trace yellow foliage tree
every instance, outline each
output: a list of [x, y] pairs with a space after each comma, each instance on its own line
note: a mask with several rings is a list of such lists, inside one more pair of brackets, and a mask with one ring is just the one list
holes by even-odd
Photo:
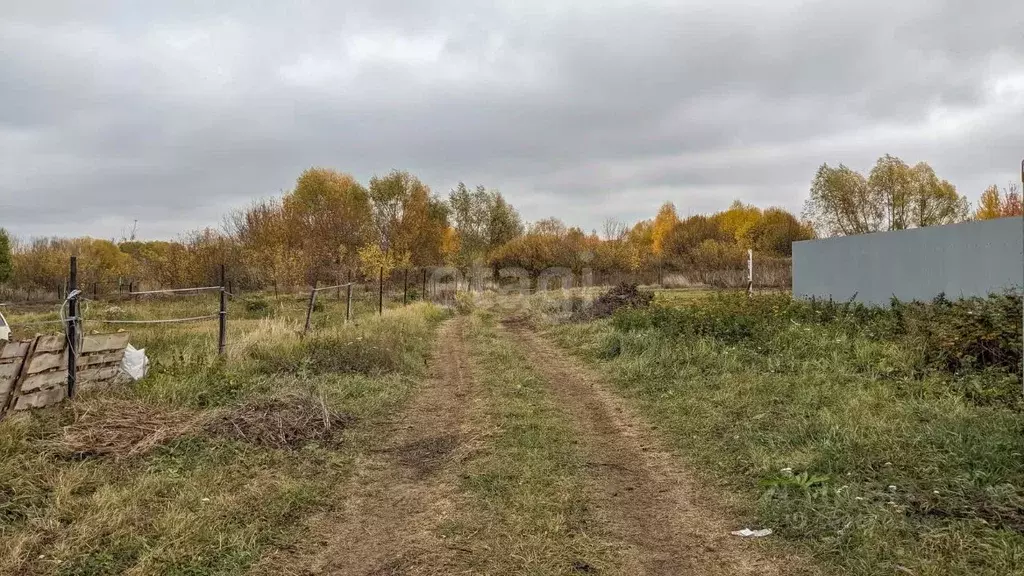
[[1010, 184], [1002, 193], [997, 185], [992, 185], [983, 192], [979, 200], [979, 204], [973, 216], [977, 220], [986, 220], [1012, 216], [1019, 216], [1023, 214], [1020, 190], [1016, 184]]
[[654, 220], [651, 231], [651, 250], [656, 259], [663, 257], [666, 247], [666, 242], [673, 229], [680, 221], [674, 205], [670, 202], [666, 202], [659, 210]]

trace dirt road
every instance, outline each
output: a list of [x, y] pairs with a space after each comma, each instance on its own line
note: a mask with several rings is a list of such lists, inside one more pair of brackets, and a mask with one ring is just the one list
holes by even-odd
[[[728, 521], [708, 490], [700, 486], [624, 401], [607, 390], [598, 376], [523, 324], [507, 323], [502, 327], [478, 322], [475, 327], [492, 337], [490, 350], [506, 348], [521, 356], [518, 366], [538, 380], [542, 403], [557, 406], [549, 412], [565, 424], [569, 450], [580, 454], [586, 463], [572, 480], [585, 487], [586, 533], [560, 535], [560, 541], [545, 533], [520, 532], [508, 526], [560, 526], [558, 515], [519, 525], [498, 514], [481, 526], [479, 511], [495, 509], [486, 492], [468, 495], [459, 481], [472, 477], [474, 456], [483, 441], [485, 451], [507, 462], [515, 459], [478, 432], [480, 407], [489, 406], [525, 435], [542, 423], [521, 420], [530, 411], [508, 406], [502, 416], [494, 386], [514, 393], [523, 384], [501, 369], [484, 372], [479, 346], [467, 345], [466, 335], [475, 320], [460, 316], [442, 326], [432, 357], [430, 374], [399, 417], [379, 432], [381, 448], [357, 461], [355, 477], [338, 492], [345, 503], [311, 523], [305, 543], [289, 553], [272, 556], [257, 567], [256, 573], [298, 575], [331, 574], [354, 576], [476, 574], [483, 565], [487, 573], [518, 573], [515, 567], [545, 565], [525, 558], [504, 565], [496, 555], [508, 555], [523, 538], [552, 544], [530, 548], [560, 558], [575, 538], [590, 539], [593, 550], [613, 551], [602, 558], [603, 573], [637, 575], [779, 575], [796, 572], [790, 559], [772, 558], [758, 544], [728, 535], [737, 525]], [[444, 525], [472, 525], [475, 517], [481, 534], [454, 543], [444, 537]], [[588, 562], [577, 561], [530, 573], [596, 573]], [[536, 514], [558, 509], [556, 500], [529, 508]], [[508, 477], [508, 472], [476, 470], [496, 482]], [[524, 487], [524, 492], [537, 499], [542, 492]]]
[[467, 398], [473, 386], [463, 334], [466, 318], [455, 318], [441, 327], [432, 357], [430, 375], [401, 414], [385, 429], [377, 431], [384, 437], [383, 448], [356, 462], [356, 476], [340, 492], [347, 497], [342, 509], [320, 517], [309, 530], [310, 536], [303, 546], [289, 555], [272, 558], [256, 571], [267, 574], [363, 576], [424, 575], [447, 574], [448, 559], [459, 551], [449, 550], [437, 535], [437, 527], [452, 511], [452, 496], [456, 488], [455, 465], [468, 430], [464, 429]]
[[622, 400], [606, 390], [600, 379], [582, 364], [544, 340], [523, 323], [505, 323], [510, 337], [519, 343], [534, 361], [534, 367], [548, 382], [560, 405], [578, 433], [579, 446], [587, 455], [593, 492], [593, 505], [611, 532], [631, 546], [633, 566], [627, 568], [629, 573], [659, 575], [777, 575], [787, 573], [785, 560], [767, 556], [751, 544], [728, 534], [735, 527], [725, 521], [709, 499], [707, 490], [701, 489], [661, 445], [654, 432], [645, 425]]

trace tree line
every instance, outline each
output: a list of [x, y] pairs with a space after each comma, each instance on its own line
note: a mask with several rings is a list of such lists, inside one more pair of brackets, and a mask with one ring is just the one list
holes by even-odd
[[818, 237], [910, 228], [1022, 214], [1020, 191], [1014, 184], [1002, 190], [994, 186], [984, 192], [974, 213], [967, 199], [923, 162], [913, 166], [886, 154], [866, 176], [847, 167], [823, 165], [814, 177], [802, 219], [780, 207], [761, 208], [738, 201], [719, 213], [681, 217], [673, 203], [665, 203], [652, 218], [630, 224], [613, 219], [605, 220], [601, 232], [568, 225], [554, 217], [527, 224], [499, 191], [460, 184], [445, 196], [437, 195], [411, 173], [396, 170], [362, 184], [350, 175], [328, 168], [309, 168], [299, 176], [293, 188], [279, 197], [263, 199], [227, 215], [219, 231], [211, 228], [189, 232], [172, 241], [108, 240], [89, 238], [37, 238], [21, 241], [0, 230], [0, 282], [9, 289], [52, 291], [65, 280], [69, 255], [79, 255], [79, 284], [108, 292], [120, 285], [172, 287], [207, 285], [216, 281], [220, 265], [225, 264], [235, 285], [247, 288], [289, 287], [342, 281], [351, 273], [367, 278], [404, 268], [454, 267], [462, 271], [516, 267], [534, 276], [554, 266], [580, 273], [648, 275], [657, 270], [711, 270], [743, 268], [748, 248], [763, 258], [787, 259], [793, 242]]
[[982, 193], [977, 209], [972, 214], [969, 200], [949, 182], [938, 177], [930, 165], [923, 162], [911, 166], [895, 156], [885, 155], [879, 159], [866, 176], [842, 164], [835, 168], [824, 163], [817, 171], [804, 207], [804, 217], [811, 222], [819, 233], [829, 236], [858, 234], [955, 223], [973, 219], [981, 220], [1022, 215], [1020, 188], [1014, 183], [1000, 191], [998, 186], [992, 186]]

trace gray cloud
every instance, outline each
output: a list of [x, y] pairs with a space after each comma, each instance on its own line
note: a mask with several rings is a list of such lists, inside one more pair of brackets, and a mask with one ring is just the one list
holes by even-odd
[[736, 0], [632, 3], [506, 2], [485, 6], [449, 0], [281, 4], [270, 8], [246, 2], [146, 3], [17, 3], [4, 1], [0, 37], [0, 224], [20, 236], [63, 234], [117, 235], [137, 217], [144, 236], [170, 237], [189, 228], [218, 224], [225, 211], [290, 187], [301, 169], [321, 164], [351, 172], [362, 180], [395, 167], [411, 170], [442, 194], [460, 180], [501, 189], [531, 220], [553, 215], [593, 229], [608, 215], [628, 220], [650, 216], [661, 202], [671, 199], [684, 214], [723, 208], [735, 198], [799, 210], [816, 166], [827, 161], [865, 169], [884, 152], [928, 163], [973, 199], [989, 184], [1015, 179], [1024, 115], [1024, 7], [1011, 0], [977, 2], [918, 0], [907, 2], [782, 2], [763, 7]]

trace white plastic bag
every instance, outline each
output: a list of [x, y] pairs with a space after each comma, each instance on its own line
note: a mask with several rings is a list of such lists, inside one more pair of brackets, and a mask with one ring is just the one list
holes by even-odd
[[121, 370], [127, 374], [134, 382], [142, 379], [147, 375], [149, 366], [149, 360], [145, 353], [145, 349], [136, 349], [129, 343], [125, 350], [121, 365]]

